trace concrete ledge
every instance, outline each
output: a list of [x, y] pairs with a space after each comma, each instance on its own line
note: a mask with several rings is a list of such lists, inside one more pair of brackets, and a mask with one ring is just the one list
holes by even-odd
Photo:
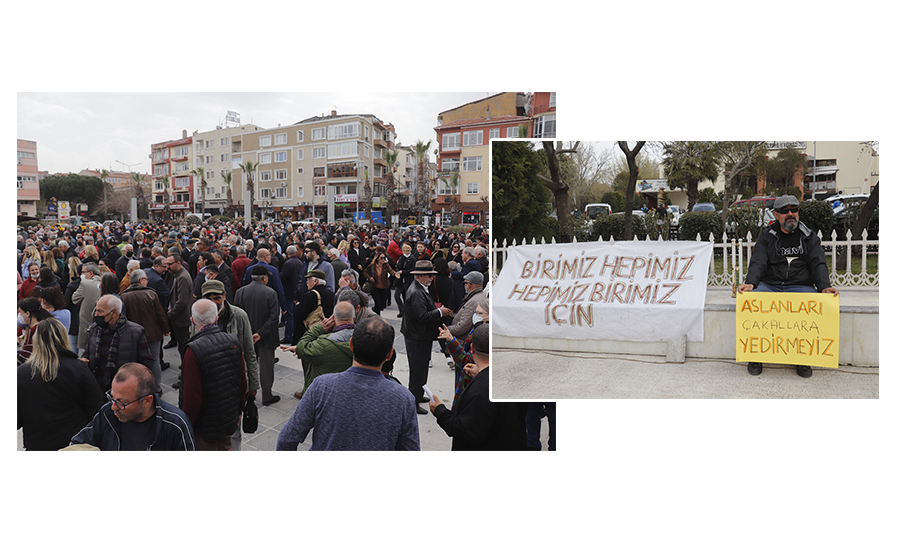
[[[876, 286], [872, 289], [838, 288], [841, 298], [839, 363], [843, 365], [853, 365], [870, 367], [879, 366], [879, 292]], [[686, 342], [685, 353], [686, 357], [730, 360], [735, 358], [735, 299], [731, 298], [731, 289], [708, 289], [704, 317], [704, 342]], [[572, 340], [553, 338], [519, 338], [493, 334], [492, 339], [493, 348], [604, 353], [624, 355], [645, 355], [667, 357], [670, 347], [668, 341], [650, 342], [636, 342], [605, 340]]]

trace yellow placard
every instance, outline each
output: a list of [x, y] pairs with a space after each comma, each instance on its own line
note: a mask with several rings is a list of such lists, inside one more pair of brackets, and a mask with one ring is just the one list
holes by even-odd
[[839, 297], [831, 294], [746, 292], [738, 295], [736, 306], [736, 361], [785, 364], [838, 368], [839, 332]]

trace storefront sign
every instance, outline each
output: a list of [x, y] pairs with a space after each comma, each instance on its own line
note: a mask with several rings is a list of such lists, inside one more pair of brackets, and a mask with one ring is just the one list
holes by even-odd
[[828, 294], [748, 292], [738, 295], [736, 307], [736, 361], [799, 365], [838, 368], [839, 330], [839, 296]]
[[495, 333], [509, 336], [574, 339], [594, 339], [636, 341], [661, 341], [686, 336], [688, 341], [703, 341], [703, 314], [712, 244], [703, 242], [640, 242], [528, 245], [511, 247], [503, 268], [492, 290], [492, 326]]

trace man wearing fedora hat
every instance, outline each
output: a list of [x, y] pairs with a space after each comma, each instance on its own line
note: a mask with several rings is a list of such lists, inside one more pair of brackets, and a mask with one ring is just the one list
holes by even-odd
[[437, 338], [442, 317], [452, 316], [454, 312], [445, 306], [437, 308], [427, 290], [437, 273], [433, 268], [430, 260], [418, 260], [415, 264], [415, 269], [410, 272], [415, 278], [407, 290], [405, 297], [404, 314], [401, 326], [401, 332], [404, 337], [410, 374], [408, 387], [416, 400], [418, 414], [427, 414], [427, 411], [417, 404], [426, 402], [423, 387], [427, 382], [428, 371], [433, 341]]
[[[819, 292], [837, 295], [838, 291], [830, 284], [828, 267], [820, 240], [806, 225], [799, 221], [799, 200], [791, 194], [776, 198], [773, 208], [776, 221], [763, 230], [753, 250], [745, 280], [737, 289], [741, 293], [749, 291], [764, 292]], [[762, 363], [752, 362], [747, 365], [750, 375], [759, 375], [762, 371]], [[797, 374], [805, 378], [812, 376], [812, 367], [797, 365]]]

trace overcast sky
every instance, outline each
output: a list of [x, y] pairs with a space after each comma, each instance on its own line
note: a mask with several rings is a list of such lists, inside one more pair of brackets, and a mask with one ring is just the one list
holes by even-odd
[[131, 170], [148, 173], [150, 144], [181, 137], [183, 129], [189, 133], [212, 130], [223, 121], [228, 110], [239, 112], [242, 123], [252, 123], [265, 128], [288, 125], [335, 110], [340, 114], [373, 114], [385, 122], [394, 124], [400, 142], [405, 145], [431, 140], [434, 151], [435, 127], [438, 113], [486, 96], [488, 92], [412, 93], [336, 93], [318, 92], [296, 93], [221, 93], [194, 92], [190, 93], [17, 93], [17, 137], [38, 142], [38, 169], [53, 172], [77, 172], [86, 168], [96, 169], [129, 170], [117, 161], [133, 166]]

